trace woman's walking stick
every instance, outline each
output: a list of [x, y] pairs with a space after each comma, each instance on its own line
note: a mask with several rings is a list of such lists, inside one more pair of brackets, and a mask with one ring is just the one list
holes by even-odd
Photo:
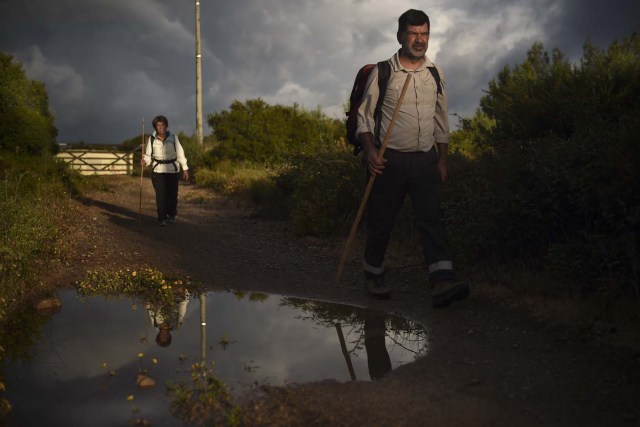
[[140, 176], [140, 196], [139, 208], [140, 216], [142, 213], [142, 197], [143, 177], [144, 167], [142, 164], [142, 157], [144, 154], [144, 117], [142, 120], [142, 125], [141, 146], [141, 158], [140, 167], [141, 171]]
[[[362, 200], [357, 213], [355, 220], [353, 224], [344, 250], [340, 262], [335, 281], [336, 285], [340, 281], [347, 255], [352, 244], [369, 196], [376, 176], [375, 174], [371, 174]], [[395, 125], [396, 118], [403, 101], [410, 81], [412, 77], [412, 73], [409, 73], [406, 79], [399, 99], [390, 123], [381, 146], [378, 152], [378, 160], [381, 161], [388, 142], [388, 138]], [[384, 96], [384, 94], [380, 94], [379, 96]]]

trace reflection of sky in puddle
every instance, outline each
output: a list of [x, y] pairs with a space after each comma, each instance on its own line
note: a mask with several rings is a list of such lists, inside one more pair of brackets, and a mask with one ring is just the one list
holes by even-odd
[[[135, 395], [134, 402], [139, 411], [136, 417], [149, 419], [154, 425], [182, 425], [168, 414], [165, 382], [189, 381], [189, 367], [200, 360], [202, 352], [201, 303], [199, 298], [191, 295], [182, 324], [172, 332], [172, 343], [164, 348], [155, 343], [157, 333], [143, 304], [133, 308], [131, 301], [94, 298], [81, 302], [72, 290], [61, 294], [63, 307], [44, 328], [38, 347], [34, 349], [31, 364], [5, 366], [7, 397], [14, 406], [12, 418], [16, 425], [122, 425], [131, 415], [131, 402], [126, 401], [127, 395]], [[280, 385], [330, 379], [347, 382], [352, 378], [368, 381], [371, 377], [410, 362], [427, 350], [427, 334], [419, 325], [402, 319], [353, 307], [273, 296], [252, 299], [249, 293], [242, 298], [231, 293], [208, 292], [205, 299], [206, 319], [204, 351], [208, 362], [215, 361], [215, 374], [239, 396], [254, 384]], [[138, 389], [135, 383], [136, 373], [141, 365], [159, 385], [151, 389]], [[116, 371], [116, 376], [108, 376], [108, 370]], [[381, 337], [386, 324], [386, 338]], [[225, 340], [230, 343], [225, 346], [220, 343]], [[154, 366], [151, 358], [158, 358]], [[345, 338], [342, 346], [340, 335]]]

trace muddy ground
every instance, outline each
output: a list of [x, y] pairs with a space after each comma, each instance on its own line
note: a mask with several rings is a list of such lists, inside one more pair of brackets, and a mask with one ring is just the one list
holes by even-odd
[[[145, 177], [140, 215], [140, 178], [110, 177], [108, 191], [94, 191], [78, 199], [68, 213], [61, 214], [61, 221], [71, 225], [65, 233], [65, 255], [47, 271], [46, 282], [64, 287], [81, 278], [89, 268], [153, 267], [167, 273], [187, 275], [212, 287], [281, 294], [370, 307], [407, 316], [425, 325], [431, 335], [431, 348], [424, 358], [394, 370], [381, 380], [343, 383], [328, 381], [266, 390], [259, 399], [245, 404], [248, 425], [422, 426], [515, 426], [540, 425], [565, 426], [640, 425], [640, 345], [636, 335], [638, 315], [629, 317], [637, 322], [618, 324], [577, 302], [522, 299], [487, 283], [478, 283], [468, 277], [473, 292], [468, 300], [445, 309], [432, 309], [423, 266], [403, 267], [402, 261], [391, 259], [388, 264], [393, 292], [391, 301], [372, 300], [362, 292], [358, 242], [349, 257], [340, 285], [333, 284], [345, 240], [331, 242], [294, 236], [284, 222], [256, 219], [246, 202], [222, 198], [195, 186], [181, 184], [178, 222], [162, 228], [156, 224], [153, 188]], [[640, 312], [637, 300], [630, 310]]]

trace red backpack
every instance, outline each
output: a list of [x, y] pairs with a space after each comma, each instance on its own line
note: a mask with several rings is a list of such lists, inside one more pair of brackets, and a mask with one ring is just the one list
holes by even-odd
[[370, 74], [374, 67], [378, 66], [378, 84], [380, 96], [379, 96], [374, 113], [376, 136], [376, 140], [378, 139], [380, 120], [380, 111], [390, 76], [391, 68], [388, 61], [382, 61], [375, 64], [368, 64], [362, 67], [357, 73], [351, 93], [349, 101], [349, 109], [346, 113], [347, 118], [346, 122], [347, 140], [350, 144], [354, 146], [353, 154], [357, 156], [362, 149], [361, 145], [355, 136], [357, 128], [357, 116], [358, 110], [362, 102], [365, 88]]

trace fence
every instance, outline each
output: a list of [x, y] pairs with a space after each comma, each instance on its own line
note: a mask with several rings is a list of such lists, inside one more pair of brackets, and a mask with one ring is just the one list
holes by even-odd
[[118, 175], [131, 174], [133, 171], [133, 152], [112, 151], [100, 150], [74, 150], [72, 149], [59, 152], [56, 157], [70, 164], [71, 168], [78, 170], [84, 175]]

